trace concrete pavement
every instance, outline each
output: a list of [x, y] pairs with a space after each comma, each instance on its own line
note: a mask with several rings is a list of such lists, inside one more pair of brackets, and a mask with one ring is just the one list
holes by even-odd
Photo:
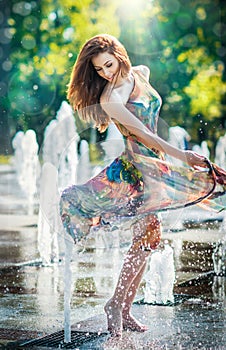
[[[103, 248], [96, 248], [92, 238], [83, 254], [75, 249], [72, 264], [72, 268], [74, 279], [71, 322], [73, 333], [82, 332], [83, 343], [62, 344], [63, 315], [63, 280], [64, 270], [62, 262], [48, 266], [41, 266], [37, 249], [37, 215], [26, 215], [26, 201], [17, 184], [14, 169], [10, 167], [0, 167], [0, 191], [2, 200], [0, 204], [0, 301], [1, 307], [0, 324], [0, 348], [10, 349], [23, 348], [45, 349], [49, 338], [55, 338], [59, 333], [59, 344], [47, 348], [59, 349], [64, 347], [83, 350], [122, 349], [197, 349], [222, 350], [226, 348], [225, 337], [225, 276], [216, 276], [212, 273], [213, 269], [212, 253], [216, 242], [221, 239], [223, 234], [219, 229], [219, 222], [207, 224], [174, 232], [167, 230], [166, 225], [163, 234], [163, 239], [167, 239], [176, 246], [177, 242], [181, 242], [181, 248], [176, 260], [176, 281], [174, 289], [175, 298], [178, 302], [170, 306], [149, 305], [142, 303], [144, 282], [137, 296], [137, 300], [142, 302], [133, 304], [133, 313], [142, 322], [149, 326], [149, 330], [144, 333], [130, 332], [123, 332], [122, 340], [116, 343], [111, 340], [106, 332], [106, 320], [103, 310], [104, 303], [111, 295], [126, 248], [122, 244], [120, 249], [112, 247], [107, 250]], [[42, 345], [25, 344], [27, 340], [39, 338], [46, 336]], [[89, 341], [85, 341], [87, 333], [90, 333]], [[188, 216], [193, 216], [191, 211]], [[100, 335], [95, 337], [91, 334]]]

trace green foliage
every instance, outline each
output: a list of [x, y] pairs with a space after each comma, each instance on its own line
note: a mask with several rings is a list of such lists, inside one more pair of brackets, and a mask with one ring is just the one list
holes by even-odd
[[226, 11], [221, 1], [215, 0], [195, 0], [191, 1], [183, 0], [160, 0], [146, 1], [142, 0], [139, 2], [135, 0], [133, 6], [137, 6], [136, 11], [125, 11], [128, 1], [124, 2], [119, 11], [121, 31], [121, 39], [128, 48], [133, 64], [146, 64], [151, 69], [151, 82], [163, 98], [163, 104], [161, 115], [170, 126], [178, 124], [188, 129], [193, 141], [200, 142], [198, 129], [204, 125], [199, 122], [204, 120], [205, 130], [205, 136], [213, 138], [221, 128], [225, 132], [225, 76], [224, 65], [226, 50], [223, 44], [226, 34], [224, 23]]
[[72, 0], [56, 1], [46, 0], [44, 1], [31, 3], [16, 1], [12, 5], [12, 15], [8, 20], [13, 35], [10, 59], [14, 68], [11, 72], [9, 81], [8, 108], [10, 107], [10, 114], [15, 121], [14, 125], [16, 129], [22, 129], [26, 131], [29, 127], [35, 129], [41, 142], [44, 129], [47, 124], [55, 115], [61, 103], [66, 97], [67, 84], [69, 80], [71, 69], [75, 61], [81, 46], [90, 36], [95, 35], [100, 32], [108, 32], [118, 37], [119, 29], [116, 17], [114, 13], [118, 2], [110, 3], [106, 0], [99, 1], [85, 0]]
[[226, 92], [226, 83], [222, 81], [222, 64], [219, 64], [217, 67], [213, 66], [207, 67], [206, 69], [204, 68], [198, 72], [190, 82], [190, 84], [184, 89], [186, 94], [190, 97], [191, 102], [190, 103], [191, 109], [191, 113], [194, 115], [201, 113], [207, 121], [211, 121], [222, 116], [224, 111], [224, 107], [222, 103], [222, 99]]
[[[0, 0], [0, 14], [4, 20], [5, 29], [0, 39], [3, 48], [0, 69], [1, 82], [0, 107], [0, 136], [2, 141], [9, 123], [12, 137], [16, 130], [34, 128], [38, 134], [38, 139], [41, 144], [44, 128], [54, 116], [65, 97], [71, 70], [82, 44], [93, 35], [102, 32], [113, 34], [121, 40], [127, 49], [133, 65], [146, 64], [151, 69], [151, 82], [163, 98], [161, 117], [170, 125], [179, 124], [187, 129], [196, 143], [200, 141], [200, 128], [203, 132], [202, 137], [210, 138], [213, 145], [220, 133], [225, 132], [225, 72], [224, 67], [226, 52], [224, 44], [226, 32], [225, 27], [226, 8], [221, 0], [127, 0], [123, 1], [93, 0], [46, 0], [40, 1]], [[77, 122], [79, 130], [87, 129], [82, 122]], [[85, 137], [90, 138], [87, 131]]]

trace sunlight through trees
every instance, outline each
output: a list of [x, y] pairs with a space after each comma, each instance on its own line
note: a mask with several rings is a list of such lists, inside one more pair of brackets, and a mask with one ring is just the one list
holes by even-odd
[[110, 2], [106, 0], [46, 0], [40, 1], [0, 0], [0, 100], [0, 130], [1, 144], [0, 153], [10, 153], [9, 141], [17, 130], [35, 129], [41, 144], [44, 128], [54, 116], [65, 96], [71, 68], [84, 41], [96, 34], [106, 32], [119, 38], [128, 50], [133, 65], [146, 64], [151, 69], [151, 82], [163, 98], [161, 116], [170, 125], [179, 124], [187, 129], [195, 142], [199, 142], [197, 131], [200, 126], [200, 118], [205, 121], [206, 134], [214, 143], [217, 137], [225, 132], [225, 59], [226, 53], [225, 38], [226, 34], [225, 17], [225, 6], [221, 0], [192, 1], [180, 0], [145, 0], [123, 1], [115, 0]]

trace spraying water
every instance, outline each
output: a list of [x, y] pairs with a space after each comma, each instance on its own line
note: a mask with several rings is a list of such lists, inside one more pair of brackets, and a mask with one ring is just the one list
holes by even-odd
[[175, 269], [174, 264], [173, 249], [167, 242], [162, 251], [158, 250], [154, 251], [150, 258], [149, 269], [145, 277], [146, 282], [146, 286], [144, 290], [144, 301], [148, 303], [155, 304], [161, 304], [165, 305], [169, 302], [174, 302], [173, 289], [175, 278]]
[[71, 261], [71, 260], [73, 248], [73, 244], [69, 237], [65, 235], [65, 247], [64, 278], [64, 339], [65, 343], [67, 343], [71, 342], [71, 310], [70, 306], [71, 300], [72, 278]]

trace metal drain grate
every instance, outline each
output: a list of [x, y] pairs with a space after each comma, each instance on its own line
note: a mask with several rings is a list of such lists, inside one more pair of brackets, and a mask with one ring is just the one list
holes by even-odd
[[76, 347], [80, 346], [86, 342], [92, 341], [96, 340], [96, 339], [107, 335], [109, 333], [89, 332], [84, 332], [72, 331], [71, 334], [71, 342], [69, 343], [65, 343], [64, 340], [64, 331], [61, 331], [54, 333], [44, 337], [27, 341], [19, 345], [19, 348], [31, 348], [32, 346], [53, 347], [61, 349], [73, 349]]

